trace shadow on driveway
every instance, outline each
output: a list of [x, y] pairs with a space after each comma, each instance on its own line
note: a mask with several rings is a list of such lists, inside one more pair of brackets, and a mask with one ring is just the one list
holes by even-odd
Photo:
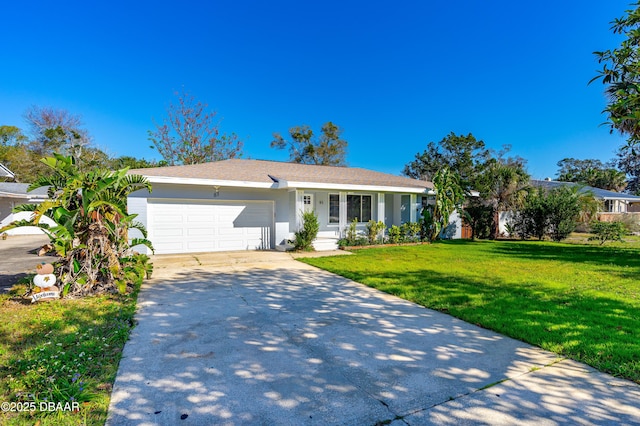
[[112, 396], [107, 425], [240, 424], [316, 424], [320, 425], [431, 424], [634, 424], [640, 422], [640, 387], [541, 350], [303, 264], [291, 261], [264, 265], [229, 268], [213, 271], [194, 269], [150, 281], [140, 294], [136, 328], [125, 348]]
[[41, 263], [45, 262], [50, 263], [56, 261], [58, 257], [50, 256], [39, 257], [37, 253], [40, 248], [49, 242], [49, 238], [44, 235], [18, 235], [9, 237], [5, 240], [0, 240], [0, 293], [5, 293], [20, 279], [28, 275], [36, 273], [36, 266]]

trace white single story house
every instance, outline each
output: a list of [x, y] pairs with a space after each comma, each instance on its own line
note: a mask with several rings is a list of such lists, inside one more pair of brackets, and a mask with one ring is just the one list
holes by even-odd
[[[21, 204], [32, 203], [36, 204], [42, 202], [48, 198], [46, 187], [40, 188], [30, 192], [26, 191], [30, 184], [24, 183], [0, 182], [0, 229], [14, 221], [25, 220], [30, 219], [32, 213], [26, 212], [12, 213], [14, 207]], [[7, 235], [16, 235], [41, 234], [44, 232], [40, 228], [34, 227], [21, 227], [5, 231]], [[53, 224], [47, 217], [42, 219], [44, 223]]]
[[428, 194], [432, 194], [433, 183], [359, 168], [323, 166], [258, 160], [231, 159], [203, 164], [137, 169], [129, 172], [145, 176], [153, 185], [152, 193], [137, 191], [128, 197], [128, 212], [138, 214], [137, 220], [145, 225], [157, 254], [242, 250], [282, 249], [301, 226], [301, 211], [313, 210], [317, 215], [321, 227], [315, 244], [316, 250], [333, 249], [351, 221], [357, 217], [359, 229], [364, 229], [368, 220], [381, 221], [388, 227], [418, 220]]

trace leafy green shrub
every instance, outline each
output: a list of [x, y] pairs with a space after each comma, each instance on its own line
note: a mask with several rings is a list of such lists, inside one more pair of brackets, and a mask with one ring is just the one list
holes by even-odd
[[386, 228], [385, 224], [381, 221], [375, 222], [377, 221], [370, 220], [366, 226], [369, 244], [375, 244], [382, 241], [382, 234]]
[[406, 222], [400, 226], [401, 232], [401, 240], [407, 242], [415, 242], [420, 240], [420, 233], [421, 227], [418, 222]]
[[491, 237], [491, 232], [493, 228], [494, 216], [492, 209], [490, 206], [483, 205], [480, 201], [473, 199], [464, 208], [462, 215], [462, 220], [472, 229], [472, 239], [478, 238], [483, 239], [487, 239]]
[[308, 251], [313, 250], [312, 242], [316, 239], [319, 229], [319, 224], [317, 216], [314, 211], [302, 212], [302, 225], [300, 230], [295, 233], [294, 244], [295, 250], [299, 250]]
[[629, 233], [635, 233], [640, 232], [640, 218], [635, 214], [625, 213], [620, 215], [620, 222], [624, 223]]
[[548, 222], [548, 233], [552, 240], [557, 242], [565, 239], [575, 230], [581, 210], [580, 198], [581, 196], [577, 190], [572, 187], [563, 186], [549, 191], [546, 197], [546, 203]]
[[400, 242], [401, 242], [402, 237], [402, 233], [401, 228], [396, 225], [392, 225], [388, 230], [388, 242], [392, 244], [396, 244]]
[[347, 229], [346, 236], [346, 243], [348, 243], [344, 245], [352, 245], [350, 246], [356, 245], [356, 241], [358, 237], [357, 234], [357, 229], [358, 219], [354, 218], [349, 225]]
[[606, 222], [594, 221], [590, 223], [591, 231], [594, 235], [588, 238], [590, 242], [594, 240], [599, 241], [601, 246], [607, 241], [618, 241], [623, 242], [622, 237], [628, 233], [628, 229], [624, 222], [620, 221]]
[[562, 186], [547, 191], [540, 189], [531, 190], [526, 197], [523, 207], [513, 217], [510, 225], [515, 234], [524, 239], [531, 237], [535, 237], [541, 240], [548, 235], [553, 241], [560, 241], [568, 237], [575, 229], [582, 216], [590, 215], [595, 207], [593, 194], [589, 192], [582, 192], [578, 186]]
[[430, 208], [424, 208], [422, 213], [422, 217], [419, 221], [420, 229], [420, 240], [425, 241], [430, 240], [430, 236], [434, 227], [434, 221], [432, 213]]

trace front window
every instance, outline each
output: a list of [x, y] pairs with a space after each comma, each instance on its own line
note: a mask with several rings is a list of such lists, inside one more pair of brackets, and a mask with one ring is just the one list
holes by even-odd
[[337, 194], [330, 194], [329, 197], [329, 223], [339, 223], [339, 195]]
[[347, 221], [350, 222], [355, 219], [359, 222], [368, 222], [371, 218], [372, 197], [369, 195], [347, 195]]
[[[347, 221], [350, 222], [357, 218], [358, 222], [368, 222], [372, 216], [372, 195], [347, 195]], [[338, 194], [329, 194], [329, 223], [339, 223], [339, 209], [340, 203]]]

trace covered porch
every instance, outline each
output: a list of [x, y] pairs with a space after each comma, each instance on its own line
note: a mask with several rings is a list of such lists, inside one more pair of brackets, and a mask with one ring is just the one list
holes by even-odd
[[332, 250], [336, 248], [339, 239], [345, 237], [346, 231], [352, 222], [356, 220], [356, 227], [359, 232], [365, 233], [367, 223], [371, 220], [384, 223], [387, 228], [409, 222], [417, 222], [420, 217], [427, 195], [424, 191], [404, 192], [337, 191], [310, 189], [296, 189], [290, 191], [290, 205], [293, 210], [289, 216], [296, 219], [290, 222], [290, 231], [292, 236], [302, 225], [302, 212], [313, 211], [317, 215], [320, 228], [317, 239], [314, 243], [315, 250]]

